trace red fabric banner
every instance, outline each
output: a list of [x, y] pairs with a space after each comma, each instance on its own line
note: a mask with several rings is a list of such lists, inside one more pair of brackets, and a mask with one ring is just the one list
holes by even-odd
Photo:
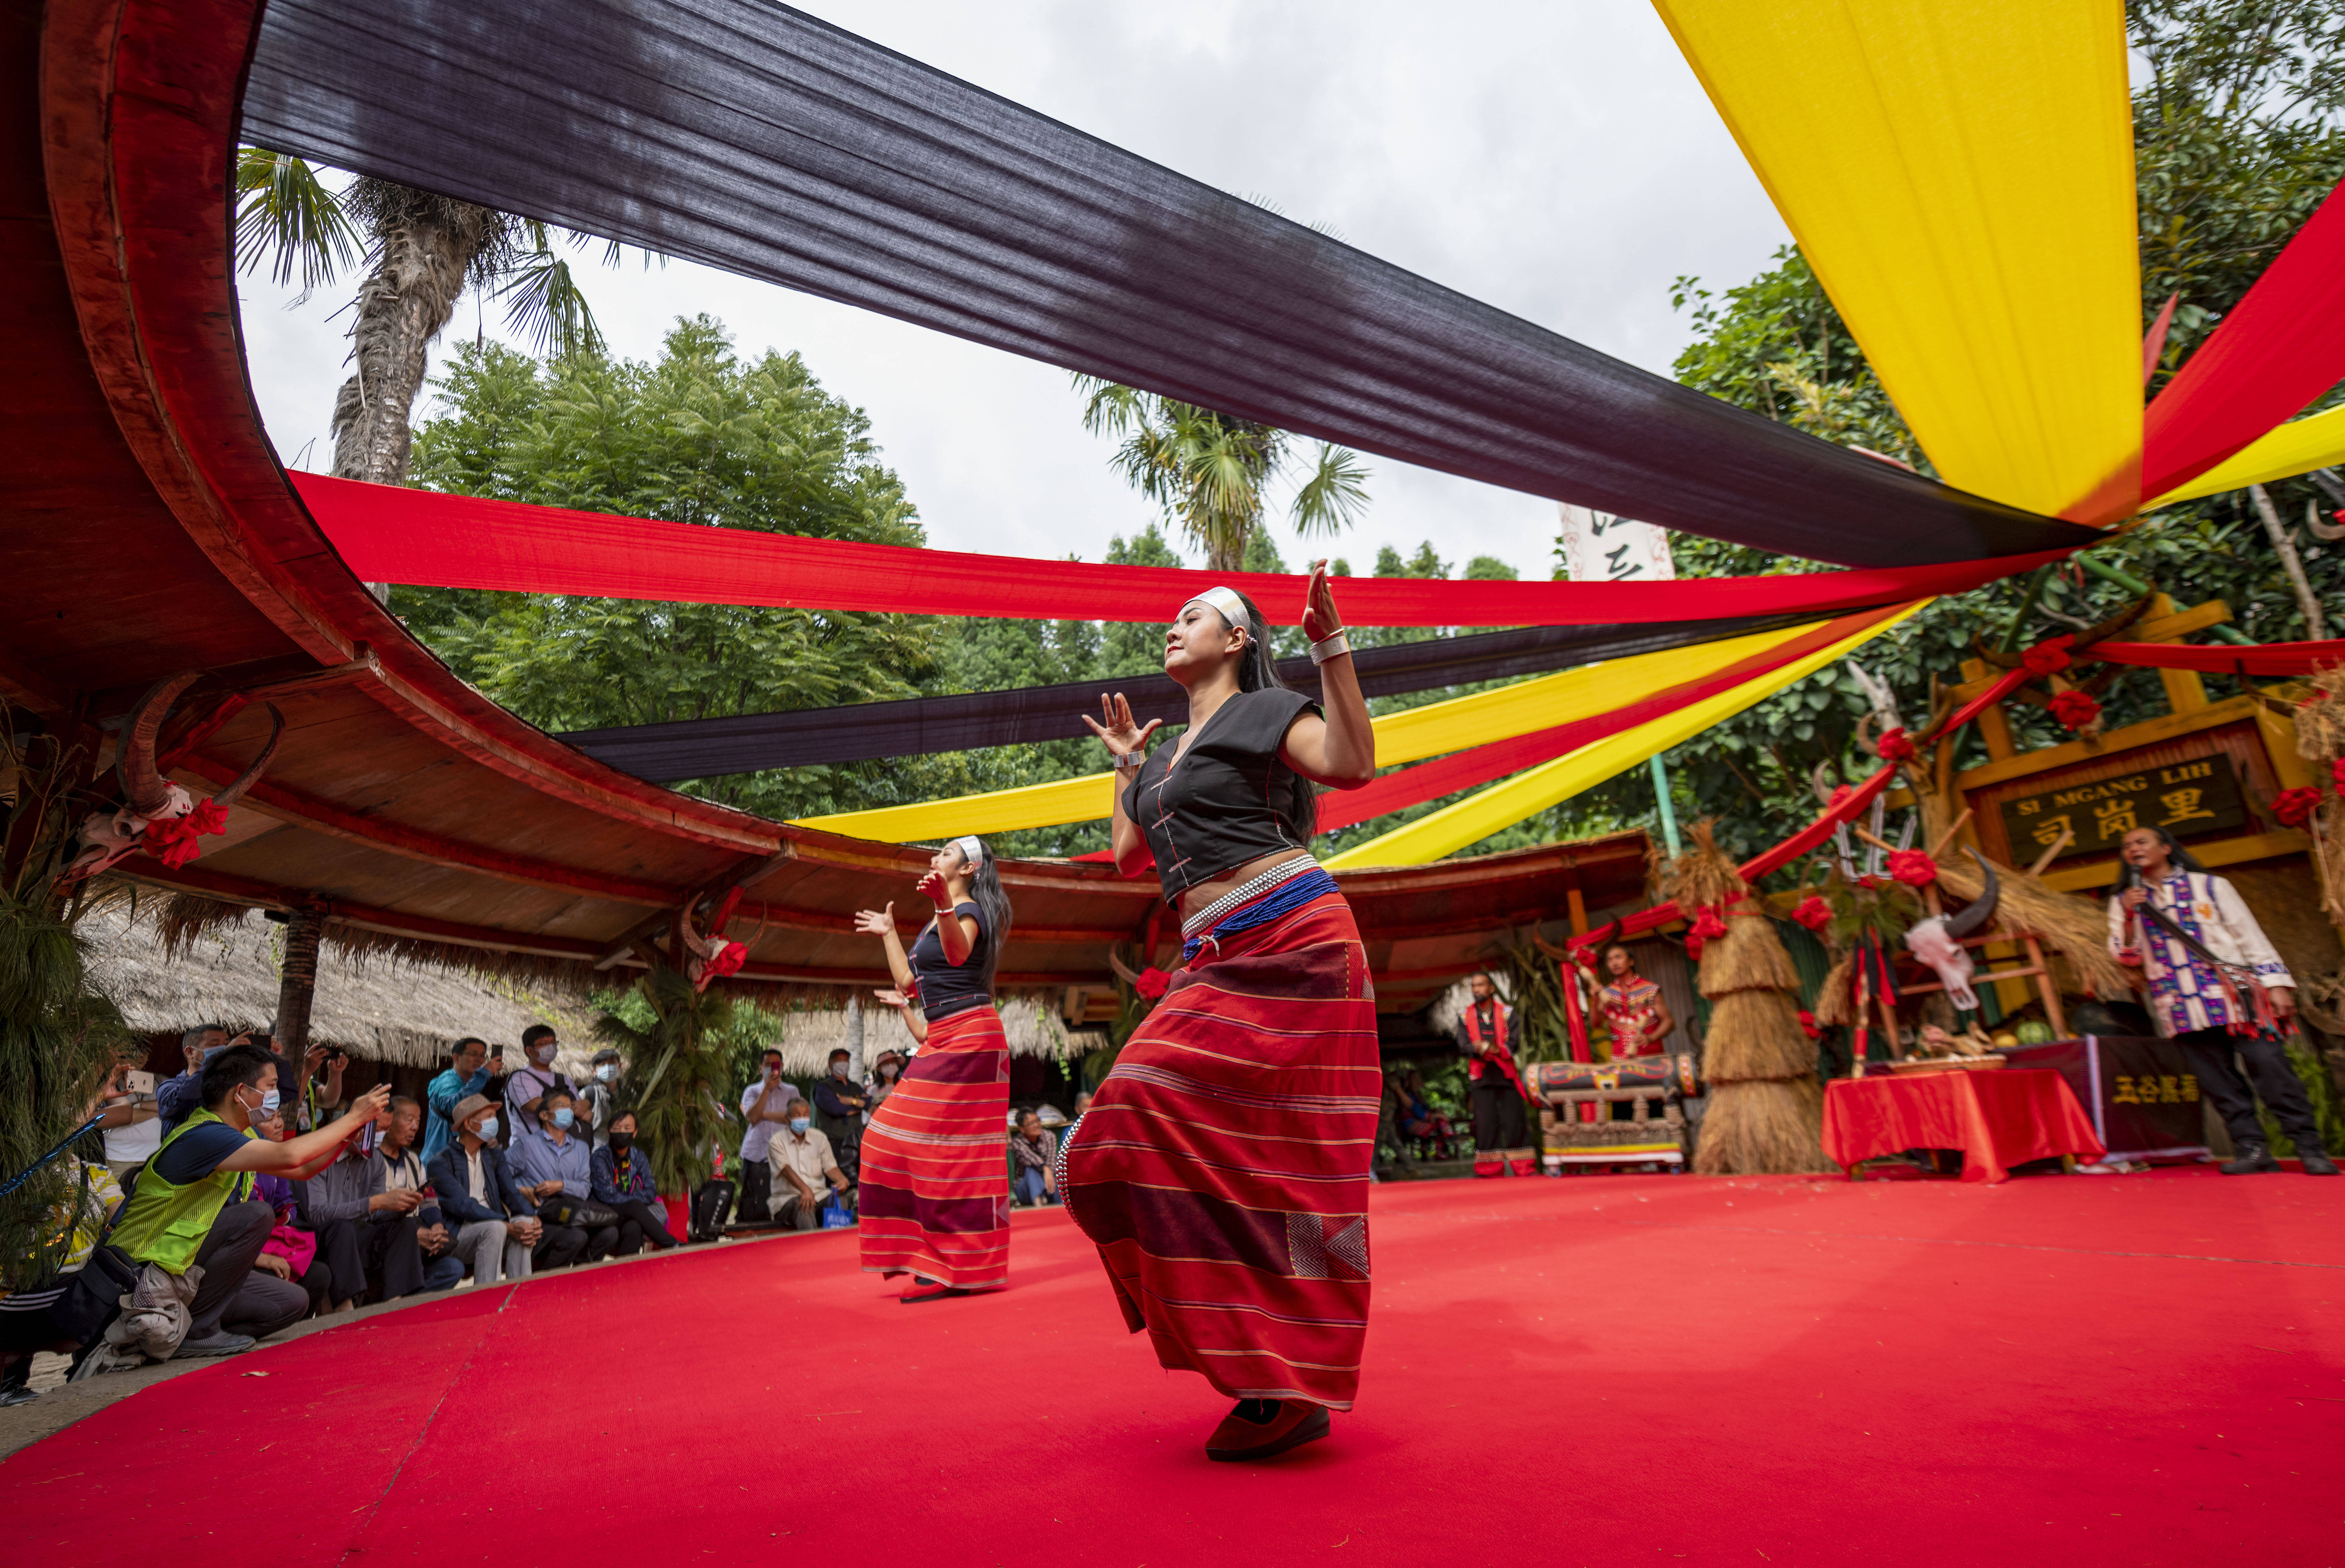
[[1488, 784], [1664, 715], [1756, 678], [1860, 631], [1885, 617], [1886, 611], [1841, 617], [1703, 678], [1650, 693], [1597, 716], [1472, 748], [1381, 776], [1357, 790], [1322, 792], [1317, 802], [1320, 831], [1331, 832], [1461, 791]]
[[[1247, 594], [1275, 625], [1299, 621], [1306, 578], [1048, 561], [813, 539], [558, 509], [293, 473], [301, 498], [352, 572], [363, 581], [651, 601], [1012, 618], [1166, 622], [1187, 599], [1218, 582]], [[1832, 612], [1960, 592], [2066, 557], [2066, 551], [1945, 564], [1757, 577], [1619, 583], [1349, 578], [1336, 591], [1347, 621], [1375, 626], [1513, 626], [1660, 622], [1789, 612]]]
[[2113, 642], [2096, 643], [2078, 654], [2124, 664], [2244, 676], [2284, 677], [2307, 675], [2319, 668], [2345, 663], [2345, 639], [2255, 645], [2200, 645]]
[[2298, 413], [2345, 377], [2345, 184], [2317, 210], [2214, 333], [2150, 404], [2145, 414], [2143, 496], [2157, 497], [2223, 461]]
[[2007, 1179], [2011, 1166], [2066, 1154], [2098, 1161], [2105, 1152], [2088, 1118], [2061, 1074], [2048, 1069], [2009, 1068], [1985, 1071], [1950, 1070], [1903, 1076], [1883, 1074], [1827, 1084], [1821, 1141], [1824, 1154], [1845, 1169], [1871, 1158], [1911, 1148], [1953, 1148], [1964, 1151], [1963, 1181], [1994, 1183]]

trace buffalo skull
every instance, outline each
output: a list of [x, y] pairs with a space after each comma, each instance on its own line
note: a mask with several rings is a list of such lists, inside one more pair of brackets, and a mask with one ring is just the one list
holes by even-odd
[[1999, 895], [1999, 882], [1992, 865], [1965, 846], [1983, 871], [1985, 885], [1979, 897], [1961, 910], [1948, 916], [1933, 916], [1918, 923], [1904, 935], [1903, 942], [1913, 956], [1935, 972], [1944, 985], [1947, 997], [1956, 1008], [1967, 1011], [1978, 1007], [1978, 998], [1969, 984], [1975, 967], [1961, 940], [1975, 935], [1993, 919]]
[[[163, 776], [157, 756], [157, 738], [175, 702], [200, 678], [201, 672], [188, 671], [165, 677], [143, 695], [124, 722], [115, 768], [124, 804], [116, 811], [90, 813], [77, 833], [83, 850], [59, 877], [68, 885], [96, 876], [147, 844], [147, 830], [152, 824], [176, 822], [198, 810], [188, 790]], [[272, 721], [271, 735], [251, 764], [233, 782], [205, 804], [210, 813], [222, 814], [257, 781], [278, 750], [285, 727], [280, 711], [266, 703]]]

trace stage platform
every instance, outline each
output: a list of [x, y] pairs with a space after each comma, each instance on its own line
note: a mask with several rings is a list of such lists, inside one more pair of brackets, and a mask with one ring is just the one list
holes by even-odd
[[2231, 1179], [2200, 1168], [2127, 1178], [2027, 1177], [2002, 1185], [1654, 1176], [1406, 1184], [1377, 1189], [1372, 1221], [1376, 1302], [1360, 1405], [1327, 1441], [1261, 1468], [1209, 1464], [1200, 1444], [1225, 1404], [1123, 1333], [1091, 1250], [1058, 1210], [1017, 1216], [1010, 1290], [909, 1309], [857, 1265], [850, 1231], [724, 1247], [433, 1300], [157, 1382], [0, 1463], [8, 1562], [306, 1565], [534, 1561], [666, 1568], [699, 1563], [1461, 1564], [1991, 1564], [2335, 1563], [2345, 1537], [2345, 1185], [2291, 1171]]

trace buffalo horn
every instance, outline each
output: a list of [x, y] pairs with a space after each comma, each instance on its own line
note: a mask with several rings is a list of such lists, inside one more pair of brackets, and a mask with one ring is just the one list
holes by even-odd
[[1985, 927], [1994, 918], [1999, 896], [1999, 880], [1994, 866], [1974, 849], [1965, 845], [1964, 849], [1978, 864], [1983, 875], [1985, 885], [1981, 895], [1964, 908], [1947, 919], [1946, 931], [1950, 937], [1960, 939], [1974, 936]]
[[140, 816], [151, 816], [162, 810], [168, 799], [168, 784], [157, 764], [156, 749], [160, 728], [178, 697], [200, 678], [201, 671], [184, 671], [167, 676], [149, 688], [125, 719], [119, 740], [117, 771], [129, 809]]
[[242, 774], [213, 797], [215, 804], [225, 807], [234, 803], [259, 779], [279, 748], [284, 728], [281, 713], [274, 703], [265, 704], [272, 723], [272, 733], [257, 756]]

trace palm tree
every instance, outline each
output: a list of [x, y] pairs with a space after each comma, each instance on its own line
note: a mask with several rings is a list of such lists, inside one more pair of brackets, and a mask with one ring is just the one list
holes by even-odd
[[[1205, 550], [1212, 571], [1241, 571], [1248, 541], [1262, 524], [1269, 484], [1297, 463], [1291, 435], [1282, 430], [1078, 373], [1075, 386], [1087, 394], [1083, 418], [1087, 431], [1123, 438], [1112, 462], [1136, 490], [1164, 508], [1167, 517]], [[1298, 534], [1336, 533], [1350, 526], [1365, 503], [1368, 471], [1354, 451], [1319, 442], [1291, 504], [1290, 516]]]
[[[553, 245], [557, 231], [542, 222], [363, 176], [337, 194], [305, 160], [249, 146], [239, 150], [238, 247], [246, 273], [268, 264], [280, 286], [299, 276], [303, 297], [361, 258], [371, 267], [354, 304], [352, 375], [337, 395], [332, 419], [334, 476], [388, 484], [404, 483], [411, 444], [411, 414], [427, 367], [429, 347], [445, 327], [466, 284], [507, 300], [507, 322], [543, 356], [601, 351], [604, 342], [564, 257]], [[621, 248], [612, 241], [604, 260], [615, 266]], [[573, 247], [590, 243], [584, 236], [563, 235]]]

